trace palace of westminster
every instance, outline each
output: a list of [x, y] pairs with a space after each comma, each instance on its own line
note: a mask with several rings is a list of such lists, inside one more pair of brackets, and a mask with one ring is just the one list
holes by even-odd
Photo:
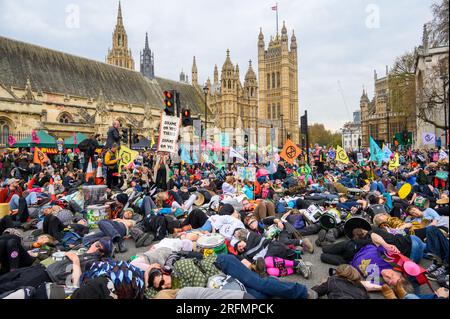
[[[155, 59], [146, 33], [144, 49], [140, 53], [140, 72], [136, 71], [135, 62], [128, 43], [121, 6], [119, 2], [117, 21], [112, 39], [112, 47], [108, 51], [105, 63], [100, 62], [3, 37], [0, 37], [0, 144], [5, 143], [9, 134], [34, 130], [45, 130], [55, 136], [64, 138], [78, 132], [90, 135], [98, 133], [104, 136], [114, 120], [119, 120], [124, 127], [131, 127], [134, 132], [148, 138], [156, 135], [163, 106], [163, 91], [174, 90], [180, 93], [182, 108], [190, 109], [193, 118], [201, 119], [202, 123], [207, 119], [208, 128], [216, 128], [221, 131], [251, 128], [258, 136], [258, 141], [264, 140], [264, 144], [270, 144], [271, 128], [276, 132], [275, 146], [281, 146], [286, 138], [291, 138], [295, 143], [299, 143], [299, 116], [297, 42], [293, 31], [290, 37], [284, 23], [280, 33], [270, 37], [267, 48], [265, 38], [261, 29], [257, 41], [258, 51], [257, 74], [254, 69], [254, 63], [250, 60], [242, 83], [238, 64], [233, 63], [230, 51], [226, 51], [225, 60], [220, 70], [216, 64], [213, 68], [213, 80], [208, 79], [205, 84], [200, 83], [195, 56], [193, 60], [190, 82], [187, 75], [181, 72], [179, 81], [165, 79], [155, 76]], [[205, 118], [205, 97], [207, 108]]]

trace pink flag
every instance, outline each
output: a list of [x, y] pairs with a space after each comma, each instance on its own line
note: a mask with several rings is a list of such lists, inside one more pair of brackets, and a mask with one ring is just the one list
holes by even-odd
[[40, 140], [35, 130], [32, 130], [32, 143], [39, 144], [40, 142]]
[[8, 143], [11, 148], [16, 142], [16, 138], [15, 140], [14, 136], [10, 135], [8, 137]]
[[277, 5], [273, 6], [270, 8], [274, 11], [277, 11]]

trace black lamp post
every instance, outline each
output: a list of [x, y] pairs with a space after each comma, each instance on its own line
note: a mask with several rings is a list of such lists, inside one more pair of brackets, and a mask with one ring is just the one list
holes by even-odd
[[444, 107], [444, 125], [445, 143], [445, 148], [449, 147], [448, 146], [447, 133], [447, 124], [448, 126], [447, 117], [447, 101], [446, 86], [448, 78], [448, 76], [446, 75], [441, 76], [441, 78], [443, 82], [443, 87], [444, 97], [443, 101]]
[[209, 87], [205, 84], [205, 85], [203, 89], [205, 97], [205, 126], [204, 124], [205, 130], [205, 144], [206, 142], [205, 148], [207, 145], [207, 120], [208, 122], [207, 113], [207, 96], [209, 92]]

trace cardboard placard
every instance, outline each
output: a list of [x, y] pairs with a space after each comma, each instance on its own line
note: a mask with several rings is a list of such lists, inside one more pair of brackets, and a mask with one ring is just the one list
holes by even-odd
[[159, 135], [158, 146], [157, 148], [158, 152], [176, 153], [178, 150], [177, 144], [179, 135], [180, 124], [181, 122], [180, 118], [175, 117], [162, 114], [161, 118]]

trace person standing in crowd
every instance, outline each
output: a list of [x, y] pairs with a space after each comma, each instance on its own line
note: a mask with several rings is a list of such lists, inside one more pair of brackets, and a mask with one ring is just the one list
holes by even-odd
[[117, 144], [120, 149], [120, 131], [119, 133], [120, 126], [120, 122], [116, 120], [115, 120], [112, 127], [110, 127], [107, 133], [107, 138], [105, 147], [107, 148], [107, 149], [112, 147], [114, 145], [112, 144]]
[[100, 147], [98, 140], [100, 136], [99, 134], [95, 134], [97, 135], [93, 135], [87, 139], [83, 140], [78, 146], [79, 150], [84, 153], [83, 171], [86, 172], [88, 164], [91, 159], [93, 166], [95, 166], [95, 159], [94, 157], [97, 149], [101, 148]]
[[105, 164], [107, 167], [107, 179], [106, 183], [108, 187], [108, 188], [112, 189], [118, 185], [119, 181], [119, 163], [121, 160], [121, 158], [119, 158], [119, 148], [118, 144], [114, 143], [110, 149], [106, 152], [105, 157]]

